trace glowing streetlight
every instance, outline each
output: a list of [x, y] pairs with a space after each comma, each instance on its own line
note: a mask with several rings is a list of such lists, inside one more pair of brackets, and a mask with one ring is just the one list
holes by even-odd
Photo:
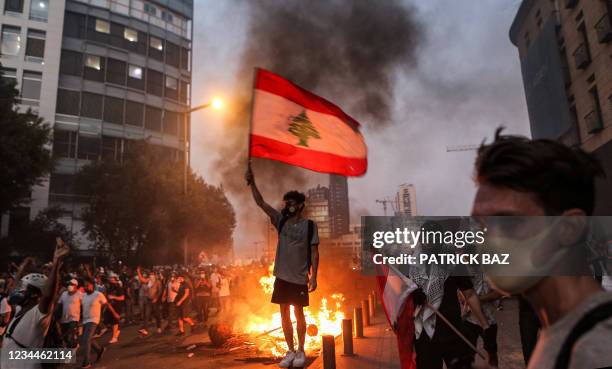
[[224, 104], [222, 99], [217, 97], [216, 97], [212, 99], [211, 106], [216, 110], [220, 110], [223, 108]]

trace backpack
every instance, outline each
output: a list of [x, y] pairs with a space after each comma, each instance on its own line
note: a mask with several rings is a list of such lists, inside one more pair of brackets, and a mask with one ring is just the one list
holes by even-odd
[[599, 323], [612, 317], [612, 301], [595, 307], [579, 320], [579, 322], [575, 325], [563, 344], [556, 360], [554, 368], [557, 369], [567, 369], [569, 365], [573, 349], [574, 346], [577, 340]]
[[[311, 242], [314, 231], [314, 223], [312, 220], [308, 219], [308, 221], [307, 241], [306, 241], [308, 246], [307, 249], [307, 268], [308, 272], [310, 272], [312, 261], [311, 251], [311, 247], [310, 242]], [[283, 216], [280, 221], [279, 223], [278, 232], [279, 238], [280, 236], [283, 228], [287, 221], [288, 221], [289, 217], [287, 217]]]

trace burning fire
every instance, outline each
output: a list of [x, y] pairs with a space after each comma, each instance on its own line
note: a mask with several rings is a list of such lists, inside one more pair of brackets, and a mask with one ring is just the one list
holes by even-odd
[[[307, 326], [307, 331], [305, 343], [305, 351], [310, 352], [320, 350], [321, 344], [321, 335], [328, 335], [339, 336], [342, 332], [342, 321], [344, 317], [342, 310], [342, 303], [345, 297], [340, 293], [336, 293], [327, 298], [321, 298], [319, 303], [318, 310], [310, 310], [315, 306], [303, 308]], [[260, 350], [265, 350], [275, 357], [280, 357], [284, 355], [288, 348], [286, 344], [281, 326], [282, 325], [280, 312], [276, 312], [270, 317], [253, 316], [249, 321], [245, 330], [248, 334], [261, 335], [261, 338], [266, 342], [260, 346]], [[268, 275], [261, 277], [259, 281], [265, 293], [271, 295], [273, 291], [274, 277], [272, 274], [274, 264], [269, 266]], [[291, 306], [291, 316], [294, 317], [293, 308]], [[294, 339], [297, 345], [297, 338], [294, 334]]]

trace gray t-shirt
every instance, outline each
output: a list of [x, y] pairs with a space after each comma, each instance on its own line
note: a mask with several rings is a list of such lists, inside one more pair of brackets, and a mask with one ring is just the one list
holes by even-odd
[[[583, 302], [574, 310], [546, 329], [542, 330], [536, 346], [528, 365], [528, 369], [544, 369], [553, 368], [561, 347], [574, 327], [584, 315], [594, 308], [612, 300], [612, 293], [602, 292], [593, 295]], [[612, 366], [612, 317], [599, 323], [579, 338], [574, 345], [568, 369], [581, 369], [602, 368]]]
[[[294, 223], [292, 220], [287, 220], [284, 224], [280, 234], [277, 247], [273, 274], [278, 278], [291, 283], [303, 285], [308, 284], [308, 247], [319, 244], [317, 225], [313, 222], [312, 238], [308, 241], [308, 219], [301, 219]], [[279, 212], [275, 211], [271, 219], [273, 225], [278, 229], [283, 217]]]

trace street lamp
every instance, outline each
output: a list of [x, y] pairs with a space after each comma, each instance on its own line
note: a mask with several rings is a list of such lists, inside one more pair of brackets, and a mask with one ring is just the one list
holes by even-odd
[[[188, 117], [191, 113], [211, 107], [216, 110], [219, 110], [223, 108], [223, 102], [219, 97], [214, 97], [211, 102], [194, 107], [190, 107], [185, 113], [183, 119], [183, 144], [184, 142], [183, 151], [184, 155], [183, 166], [183, 194], [186, 202], [187, 196], [187, 181], [190, 162], [190, 148], [188, 145]], [[188, 257], [188, 253], [187, 238], [185, 235], [184, 240], [184, 263], [187, 267]]]

